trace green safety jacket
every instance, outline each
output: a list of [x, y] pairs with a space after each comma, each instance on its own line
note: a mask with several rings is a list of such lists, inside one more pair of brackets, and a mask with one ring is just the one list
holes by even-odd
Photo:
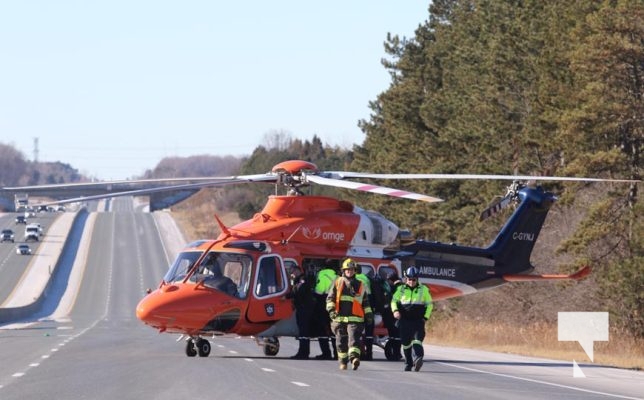
[[336, 272], [332, 269], [326, 268], [319, 271], [317, 275], [316, 284], [314, 290], [315, 293], [319, 295], [327, 295], [329, 291], [333, 285], [333, 283], [337, 277]]
[[431, 295], [429, 289], [423, 284], [417, 283], [416, 287], [411, 287], [405, 284], [399, 286], [393, 295], [391, 303], [391, 309], [392, 313], [399, 311], [401, 315], [401, 319], [419, 319], [424, 318], [426, 321], [430, 316], [433, 309], [433, 304]]

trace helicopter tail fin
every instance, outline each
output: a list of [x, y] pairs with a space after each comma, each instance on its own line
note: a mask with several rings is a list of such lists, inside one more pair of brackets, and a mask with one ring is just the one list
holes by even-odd
[[530, 262], [530, 256], [549, 210], [556, 198], [552, 193], [545, 192], [539, 187], [524, 187], [515, 192], [515, 196], [520, 203], [515, 211], [487, 250], [494, 254], [495, 263], [502, 273], [521, 273], [532, 269]]
[[521, 282], [534, 281], [557, 280], [579, 280], [583, 279], [588, 276], [591, 272], [590, 266], [585, 266], [571, 274], [541, 274], [537, 275], [531, 274], [511, 274], [503, 275], [503, 279], [508, 282]]

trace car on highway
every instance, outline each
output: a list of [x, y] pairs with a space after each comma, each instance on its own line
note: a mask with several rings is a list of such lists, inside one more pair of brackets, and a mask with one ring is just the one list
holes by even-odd
[[27, 224], [27, 218], [23, 215], [18, 215], [17, 217], [16, 215], [15, 222], [17, 224]]
[[32, 253], [31, 248], [26, 244], [19, 244], [16, 248], [16, 254], [21, 255], [31, 255]]
[[9, 241], [13, 243], [14, 241], [14, 234], [13, 230], [9, 229], [3, 229], [1, 233], [0, 234], [0, 242], [2, 242]]
[[33, 240], [34, 241], [39, 241], [40, 239], [41, 233], [38, 226], [35, 226], [30, 224], [26, 226], [24, 240], [27, 241]]

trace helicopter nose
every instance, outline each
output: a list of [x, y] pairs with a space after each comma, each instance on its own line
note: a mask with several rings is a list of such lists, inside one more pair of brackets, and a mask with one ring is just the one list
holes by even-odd
[[142, 299], [139, 303], [136, 308], [136, 314], [137, 318], [143, 322], [148, 322], [153, 314], [153, 312], [151, 312], [152, 308], [149, 303], [144, 300], [146, 299]]
[[171, 285], [159, 290], [152, 292], [143, 298], [138, 304], [136, 308], [136, 314], [137, 318], [146, 324], [159, 329], [163, 331], [167, 328], [168, 324], [175, 320], [176, 311], [174, 305], [177, 299], [168, 294], [178, 291], [178, 287]]
[[203, 330], [214, 320], [231, 308], [231, 300], [227, 296], [216, 291], [200, 288], [190, 284], [178, 284], [165, 286], [152, 292], [143, 298], [136, 307], [136, 317], [147, 325], [164, 332], [197, 332]]

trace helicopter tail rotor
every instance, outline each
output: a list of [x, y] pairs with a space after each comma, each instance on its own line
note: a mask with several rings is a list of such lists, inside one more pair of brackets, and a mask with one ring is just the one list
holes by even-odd
[[527, 186], [522, 184], [515, 180], [507, 189], [505, 196], [501, 197], [497, 197], [480, 215], [479, 221], [482, 221], [493, 216], [497, 214], [502, 210], [512, 204], [517, 204], [518, 200], [518, 192], [521, 188]]

